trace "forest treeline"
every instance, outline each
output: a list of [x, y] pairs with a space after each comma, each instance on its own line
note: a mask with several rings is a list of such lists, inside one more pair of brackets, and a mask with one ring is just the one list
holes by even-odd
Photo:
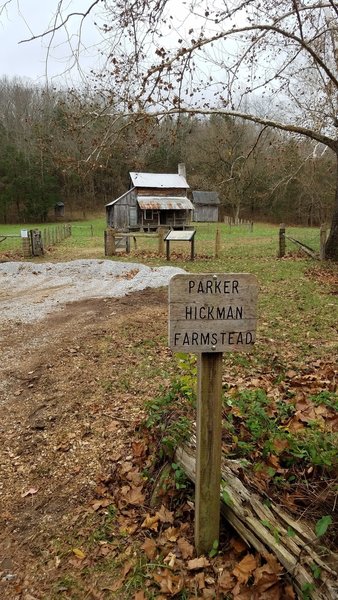
[[58, 201], [65, 204], [67, 219], [84, 216], [90, 212], [104, 211], [104, 205], [128, 189], [128, 171], [177, 172], [178, 163], [185, 162], [188, 182], [192, 190], [217, 191], [221, 200], [222, 214], [234, 217], [309, 225], [317, 225], [330, 219], [333, 210], [335, 187], [335, 160], [329, 149], [313, 141], [255, 125], [249, 122], [241, 122], [225, 115], [171, 117], [167, 116], [161, 120], [143, 118], [136, 122], [123, 116], [113, 106], [109, 115], [102, 108], [100, 95], [89, 91], [45, 89], [21, 81], [4, 79], [0, 80], [0, 222], [4, 223], [45, 221], [53, 217], [53, 208]]

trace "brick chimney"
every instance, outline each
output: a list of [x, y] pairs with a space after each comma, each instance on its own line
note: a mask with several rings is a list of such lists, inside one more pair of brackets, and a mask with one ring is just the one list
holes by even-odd
[[178, 174], [183, 177], [186, 178], [186, 168], [184, 163], [179, 163], [178, 166]]

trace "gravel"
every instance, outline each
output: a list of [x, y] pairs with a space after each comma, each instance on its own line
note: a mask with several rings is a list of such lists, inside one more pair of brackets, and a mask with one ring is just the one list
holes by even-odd
[[21, 262], [8, 262], [0, 264], [0, 323], [11, 320], [26, 323], [41, 319], [55, 310], [62, 310], [62, 305], [69, 302], [91, 298], [110, 297], [122, 297], [134, 291], [151, 288], [166, 286], [173, 275], [186, 272], [181, 269], [173, 267], [157, 267], [151, 268], [141, 264], [116, 262], [108, 260], [76, 260], [71, 262], [59, 263], [45, 263], [41, 264]]

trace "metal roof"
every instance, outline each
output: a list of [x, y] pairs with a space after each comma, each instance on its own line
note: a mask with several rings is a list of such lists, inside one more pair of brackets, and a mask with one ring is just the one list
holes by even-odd
[[162, 188], [175, 188], [188, 189], [189, 186], [186, 180], [182, 175], [176, 174], [164, 174], [150, 173], [130, 172], [130, 175], [133, 186], [137, 187]]
[[203, 191], [193, 191], [193, 201], [195, 204], [212, 205], [219, 205], [220, 201], [217, 192]]
[[130, 190], [128, 190], [121, 195], [121, 196], [114, 200], [106, 204], [106, 208], [112, 206], [119, 201], [125, 197], [129, 196], [127, 195], [132, 195], [135, 190], [133, 188]]
[[189, 199], [185, 197], [159, 196], [138, 196], [137, 199], [139, 206], [142, 210], [149, 210], [153, 209], [158, 210], [192, 210], [194, 209], [193, 205]]

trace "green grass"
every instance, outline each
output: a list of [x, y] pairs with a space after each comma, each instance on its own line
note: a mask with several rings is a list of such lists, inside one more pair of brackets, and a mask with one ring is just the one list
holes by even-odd
[[[318, 466], [323, 472], [334, 472], [338, 466], [336, 449], [338, 441], [338, 433], [324, 432], [320, 423], [314, 421], [296, 432], [289, 432], [288, 423], [296, 412], [296, 408], [292, 401], [281, 400], [274, 403], [264, 390], [258, 388], [254, 390], [244, 390], [235, 395], [225, 396], [225, 411], [227, 415], [226, 431], [232, 440], [232, 452], [234, 457], [243, 456], [250, 459], [255, 451], [256, 469], [260, 466], [259, 459], [266, 460], [272, 453], [283, 460], [285, 484], [287, 470], [302, 465], [304, 470], [310, 466]], [[331, 407], [335, 407], [338, 399], [336, 394], [325, 393], [311, 398], [317, 404], [325, 403]], [[287, 444], [287, 450], [275, 450], [273, 442], [284, 440]], [[237, 409], [234, 416], [232, 410]]]
[[[135, 251], [132, 241], [130, 254], [120, 253], [110, 260], [138, 262], [152, 266], [168, 265], [181, 267], [190, 272], [250, 272], [257, 276], [260, 288], [258, 312], [258, 346], [265, 344], [272, 352], [277, 351], [287, 342], [295, 345], [295, 352], [301, 357], [334, 351], [336, 336], [335, 323], [338, 319], [337, 300], [329, 283], [325, 283], [325, 278], [318, 281], [308, 273], [309, 269], [322, 269], [337, 275], [338, 267], [316, 261], [301, 253], [295, 245], [287, 241], [288, 256], [282, 260], [276, 258], [278, 247], [278, 226], [255, 222], [252, 232], [246, 225], [231, 226], [221, 223], [194, 223], [196, 230], [196, 261], [190, 261], [190, 244], [172, 242], [171, 247], [171, 261], [157, 255], [157, 238], [138, 237], [138, 246]], [[48, 248], [44, 257], [31, 259], [35, 262], [46, 261], [64, 261], [82, 258], [105, 259], [103, 245], [105, 220], [103, 215], [92, 220], [72, 222], [72, 236], [57, 245]], [[319, 247], [319, 228], [287, 227], [287, 233], [316, 249]], [[13, 225], [0, 225], [0, 233], [18, 233], [26, 224]], [[221, 232], [221, 249], [219, 258], [214, 258], [216, 228]], [[8, 244], [20, 250], [21, 240], [7, 240], [0, 244], [0, 257]], [[20, 255], [14, 255], [15, 260], [21, 259]], [[45, 227], [54, 227], [53, 222]], [[35, 224], [28, 227], [39, 227]]]
[[[197, 258], [194, 264], [190, 266], [190, 245], [172, 242], [171, 247], [173, 257], [171, 263], [175, 264], [179, 263], [188, 264], [191, 270], [198, 271], [208, 268], [210, 260], [214, 264], [209, 266], [213, 271], [217, 265], [221, 266], [225, 261], [235, 263], [245, 270], [248, 257], [264, 259], [277, 256], [278, 226], [259, 223], [255, 224], [252, 233], [247, 225], [231, 226], [221, 223], [197, 223], [192, 225], [197, 229], [196, 242], [196, 248]], [[103, 240], [105, 225], [105, 219], [103, 215], [97, 218], [86, 221], [77, 221], [71, 222], [72, 230], [72, 236], [53, 248], [51, 253], [54, 260], [81, 257], [87, 252], [89, 257], [104, 257]], [[153, 264], [168, 264], [165, 260], [148, 254], [157, 253], [157, 239], [147, 237], [138, 239], [138, 252], [132, 251], [131, 255], [136, 254], [141, 261]], [[306, 243], [315, 249], [319, 251], [319, 228], [296, 228], [287, 228], [288, 234]], [[21, 229], [39, 229], [52, 228], [59, 223], [50, 223], [42, 224], [28, 224], [6, 225], [0, 224], [0, 234], [20, 234]], [[216, 227], [220, 229], [222, 241], [222, 249], [221, 256], [218, 261], [213, 259], [214, 252]], [[20, 239], [9, 239], [0, 243], [0, 252], [5, 252], [12, 249], [21, 247]], [[297, 246], [287, 241], [287, 250], [295, 250]], [[146, 258], [138, 255], [143, 252], [147, 253]], [[180, 254], [179, 258], [175, 258], [176, 254]], [[126, 259], [120, 256], [119, 260]]]

